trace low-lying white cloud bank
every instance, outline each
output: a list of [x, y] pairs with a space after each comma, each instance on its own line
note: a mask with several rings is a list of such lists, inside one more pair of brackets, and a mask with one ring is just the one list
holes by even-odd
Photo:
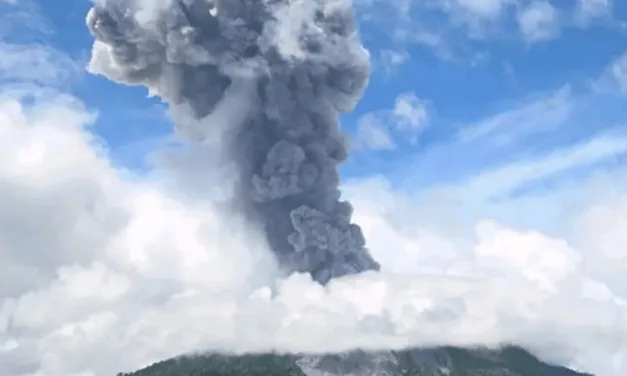
[[169, 167], [157, 166], [158, 173], [137, 177], [111, 164], [106, 150], [86, 127], [96, 117], [74, 98], [52, 91], [33, 103], [21, 100], [20, 93], [6, 92], [0, 98], [0, 281], [0, 362], [9, 375], [109, 375], [193, 350], [324, 352], [356, 348], [400, 348], [408, 346], [520, 344], [541, 352], [545, 358], [599, 372], [600, 376], [622, 375], [627, 366], [627, 310], [624, 299], [627, 291], [619, 276], [627, 269], [627, 240], [622, 229], [627, 228], [627, 191], [599, 197], [587, 193], [588, 203], [572, 211], [573, 231], [564, 231], [562, 237], [550, 237], [534, 230], [523, 230], [492, 220], [453, 223], [461, 208], [438, 194], [426, 204], [392, 189], [381, 177], [347, 183], [345, 191], [356, 205], [356, 220], [362, 225], [375, 257], [382, 262], [385, 271], [340, 279], [322, 288], [303, 275], [277, 281], [276, 268], [262, 239], [248, 224], [210, 201], [186, 192], [199, 192], [192, 179], [177, 187], [168, 177], [186, 167], [184, 156]]

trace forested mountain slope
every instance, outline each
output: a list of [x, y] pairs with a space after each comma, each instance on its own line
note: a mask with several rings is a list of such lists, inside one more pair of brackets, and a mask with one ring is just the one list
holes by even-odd
[[336, 355], [317, 356], [261, 355], [246, 355], [240, 356], [210, 355], [178, 358], [159, 362], [141, 370], [129, 373], [122, 373], [117, 376], [402, 376], [568, 376], [590, 376], [563, 367], [553, 366], [542, 362], [525, 350], [515, 347], [506, 347], [500, 350], [468, 349], [446, 347], [432, 350], [413, 350], [370, 353], [359, 351]]

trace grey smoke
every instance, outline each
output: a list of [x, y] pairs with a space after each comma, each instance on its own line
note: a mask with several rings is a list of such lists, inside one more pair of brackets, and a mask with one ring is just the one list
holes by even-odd
[[[173, 106], [188, 108], [189, 114], [198, 120], [210, 117], [233, 86], [249, 88], [248, 97], [252, 97], [245, 121], [234, 121], [223, 141], [239, 173], [238, 206], [262, 226], [270, 246], [285, 272], [308, 272], [318, 282], [325, 283], [333, 278], [381, 268], [366, 249], [361, 229], [351, 222], [352, 210], [350, 203], [340, 200], [338, 165], [347, 158], [347, 144], [339, 125], [339, 115], [352, 109], [363, 94], [370, 74], [368, 54], [358, 40], [351, 0], [147, 0], [97, 0], [86, 21], [98, 43], [107, 47], [93, 56], [92, 63], [98, 72], [117, 82], [147, 87]], [[178, 127], [181, 133], [194, 136], [183, 127]]]

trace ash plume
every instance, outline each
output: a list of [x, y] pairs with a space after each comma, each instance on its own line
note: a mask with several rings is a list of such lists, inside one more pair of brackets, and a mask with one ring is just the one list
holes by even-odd
[[[350, 0], [96, 0], [87, 18], [87, 24], [96, 39], [90, 69], [120, 83], [144, 86], [161, 97], [171, 105], [187, 109], [188, 114], [206, 127], [212, 127], [211, 117], [234, 91], [246, 91], [245, 118], [227, 124], [229, 136], [221, 140], [240, 174], [236, 205], [261, 226], [280, 265], [287, 272], [308, 272], [317, 281], [324, 284], [333, 278], [381, 268], [367, 250], [361, 228], [351, 222], [352, 210], [350, 203], [340, 200], [338, 165], [347, 158], [346, 140], [340, 129], [338, 115], [352, 109], [361, 97], [369, 79], [369, 61], [367, 53], [359, 41]], [[196, 133], [178, 124], [178, 132], [196, 138]]]

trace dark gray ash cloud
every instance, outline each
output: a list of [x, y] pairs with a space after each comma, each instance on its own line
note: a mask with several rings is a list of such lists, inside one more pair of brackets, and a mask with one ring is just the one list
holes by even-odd
[[[358, 39], [350, 0], [313, 0], [309, 1], [269, 0], [97, 0], [87, 19], [88, 25], [96, 39], [91, 65], [92, 70], [120, 83], [145, 86], [159, 95], [171, 105], [183, 108], [201, 124], [210, 128], [212, 121], [202, 121], [211, 117], [229, 97], [245, 90], [246, 103], [241, 103], [246, 115], [243, 121], [236, 121], [237, 111], [222, 121], [228, 124], [227, 149], [239, 172], [238, 206], [262, 226], [272, 249], [286, 272], [309, 272], [319, 283], [326, 283], [332, 278], [381, 268], [367, 250], [361, 229], [351, 222], [352, 210], [350, 203], [340, 200], [338, 165], [348, 157], [346, 139], [340, 130], [338, 115], [352, 109], [363, 94], [370, 72], [368, 55]], [[198, 138], [198, 133], [179, 125], [178, 132]]]

